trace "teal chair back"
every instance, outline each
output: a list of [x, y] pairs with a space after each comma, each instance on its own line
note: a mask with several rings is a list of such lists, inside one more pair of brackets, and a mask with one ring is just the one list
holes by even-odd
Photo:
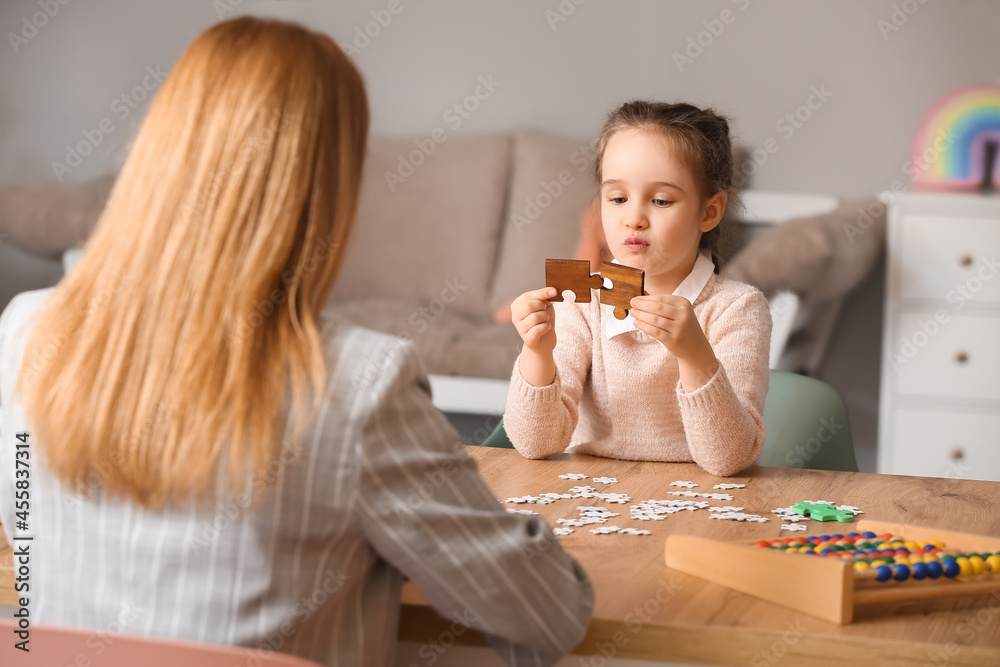
[[857, 472], [858, 468], [853, 446], [850, 423], [844, 402], [833, 388], [817, 379], [797, 374], [772, 370], [764, 409], [765, 443], [757, 463], [764, 466]]
[[[846, 406], [835, 390], [828, 385], [816, 379], [796, 374], [772, 370], [764, 410], [765, 442], [757, 464], [765, 466], [858, 472]], [[481, 445], [490, 447], [513, 448], [501, 420], [495, 430]]]

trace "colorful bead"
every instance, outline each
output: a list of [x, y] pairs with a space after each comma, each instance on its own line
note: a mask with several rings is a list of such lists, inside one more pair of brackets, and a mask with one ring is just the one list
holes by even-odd
[[953, 559], [943, 559], [942, 564], [944, 571], [944, 575], [949, 578], [954, 578], [959, 575], [960, 569], [958, 563]]
[[935, 560], [926, 563], [927, 568], [928, 572], [928, 576], [932, 579], [936, 579], [942, 576], [943, 572], [943, 568], [940, 562]]
[[984, 559], [978, 555], [968, 557], [968, 561], [972, 568], [972, 574], [977, 575], [983, 574], [986, 569], [986, 564]]
[[988, 566], [991, 572], [996, 574], [1000, 574], [1000, 554], [994, 554], [985, 559]]
[[875, 568], [878, 573], [877, 577], [877, 581], [883, 582], [889, 580], [892, 576], [892, 572], [891, 568], [887, 565], [880, 565]]
[[958, 557], [954, 560], [958, 565], [960, 569], [960, 576], [968, 576], [973, 573], [973, 569], [969, 559], [963, 556]]
[[913, 563], [911, 567], [913, 579], [918, 580], [922, 580], [928, 576], [928, 567], [926, 563], [921, 562]]
[[895, 573], [894, 579], [897, 581], [904, 581], [909, 578], [910, 570], [908, 565], [902, 564], [898, 564], [893, 566]]

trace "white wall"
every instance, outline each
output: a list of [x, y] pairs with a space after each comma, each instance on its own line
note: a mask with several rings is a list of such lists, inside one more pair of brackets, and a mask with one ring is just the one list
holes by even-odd
[[[423, 134], [445, 124], [441, 116], [450, 106], [471, 93], [480, 75], [491, 75], [502, 85], [456, 132], [501, 131], [520, 124], [588, 139], [595, 135], [608, 108], [632, 96], [647, 96], [712, 105], [734, 117], [740, 139], [754, 147], [775, 136], [781, 148], [757, 171], [757, 187], [856, 196], [869, 194], [903, 175], [901, 168], [922, 115], [938, 97], [961, 85], [1000, 80], [999, 4], [985, 0], [920, 4], [920, 0], [809, 2], [746, 0], [693, 2], [569, 0], [462, 2], [458, 0], [399, 0], [400, 10], [356, 58], [368, 81], [375, 132]], [[301, 20], [346, 43], [391, 0], [360, 0], [346, 3], [185, 0], [178, 2], [70, 1], [15, 54], [7, 34], [21, 30], [23, 19], [41, 10], [37, 0], [5, 0], [0, 7], [0, 28], [6, 38], [0, 48], [0, 182], [53, 176], [52, 161], [64, 159], [66, 144], [77, 142], [104, 117], [110, 117], [116, 128], [69, 178], [83, 180], [115, 166], [141, 117], [145, 104], [121, 120], [110, 110], [115, 99], [141, 83], [147, 66], [168, 68], [197, 33], [220, 18], [218, 8], [239, 2], [235, 10]], [[788, 139], [774, 125], [806, 100], [813, 85], [834, 94]], [[679, 71], [672, 54], [683, 51], [725, 9], [734, 17], [696, 60]], [[876, 21], [892, 19], [894, 6], [917, 9], [898, 30], [884, 38]], [[546, 12], [558, 12], [561, 5], [575, 11], [552, 29]]]

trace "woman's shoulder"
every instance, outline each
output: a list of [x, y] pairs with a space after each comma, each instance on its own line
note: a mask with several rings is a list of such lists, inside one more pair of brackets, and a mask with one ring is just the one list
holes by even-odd
[[15, 295], [0, 314], [0, 342], [8, 336], [13, 336], [15, 331], [24, 325], [34, 314], [38, 312], [55, 291], [55, 287], [27, 291]]

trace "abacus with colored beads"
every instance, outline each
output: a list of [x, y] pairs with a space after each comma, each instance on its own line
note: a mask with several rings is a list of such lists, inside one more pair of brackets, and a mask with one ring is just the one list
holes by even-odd
[[[681, 535], [668, 536], [666, 544], [666, 562], [669, 567], [784, 605], [835, 623], [850, 623], [857, 607], [871, 604], [967, 595], [979, 595], [1000, 590], [1000, 538], [866, 520], [861, 520], [854, 532], [735, 543]], [[799, 557], [790, 557], [787, 552], [797, 553]]]

